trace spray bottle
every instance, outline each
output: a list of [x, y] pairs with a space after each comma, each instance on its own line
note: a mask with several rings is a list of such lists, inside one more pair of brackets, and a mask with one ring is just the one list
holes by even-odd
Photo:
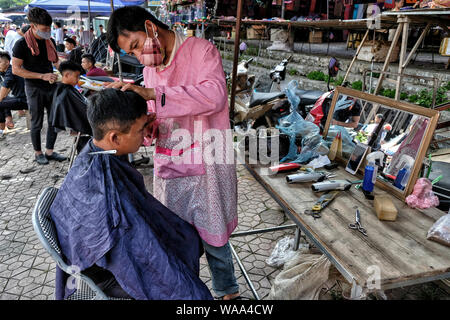
[[402, 190], [404, 190], [405, 187], [409, 179], [410, 173], [410, 166], [407, 164], [405, 164], [405, 165], [398, 173], [396, 178], [394, 182], [394, 186]]
[[369, 154], [366, 158], [369, 164], [365, 167], [364, 176], [362, 187], [364, 194], [369, 197], [373, 191], [377, 176], [378, 167], [375, 161], [378, 159], [381, 166], [383, 165], [384, 153], [380, 151], [376, 151]]

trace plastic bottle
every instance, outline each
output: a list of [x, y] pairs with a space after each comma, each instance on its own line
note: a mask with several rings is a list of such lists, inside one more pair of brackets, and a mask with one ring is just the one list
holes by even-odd
[[405, 165], [406, 171], [404, 175], [400, 184], [401, 184], [401, 188], [402, 190], [405, 189], [405, 188], [408, 183], [411, 171], [409, 166], [407, 165], [406, 166]]
[[407, 182], [409, 178], [409, 172], [410, 168], [409, 165], [405, 165], [398, 173], [396, 178], [394, 182], [394, 186], [402, 190], [404, 189], [405, 185], [403, 182], [404, 178], [406, 178], [405, 182], [407, 183]]
[[365, 168], [363, 182], [362, 187], [364, 191], [368, 192], [372, 192], [374, 188], [374, 181], [376, 178], [377, 171], [377, 167], [374, 162], [369, 162], [369, 163]]

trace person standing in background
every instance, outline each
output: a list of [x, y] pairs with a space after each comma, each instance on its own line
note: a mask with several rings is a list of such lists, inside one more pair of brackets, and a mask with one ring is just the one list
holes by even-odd
[[64, 32], [62, 28], [61, 27], [61, 23], [59, 22], [54, 22], [55, 30], [56, 49], [59, 52], [64, 52], [65, 47], [64, 44]]
[[35, 154], [35, 158], [38, 164], [43, 165], [48, 164], [49, 160], [64, 161], [65, 157], [53, 151], [57, 136], [55, 129], [49, 124], [47, 129], [46, 148], [45, 156], [41, 150], [41, 130], [43, 125], [44, 115], [44, 110], [47, 109], [47, 115], [50, 114], [53, 94], [56, 86], [57, 75], [53, 73], [53, 64], [59, 66], [59, 59], [55, 47], [54, 41], [51, 37], [51, 32], [52, 18], [46, 10], [38, 7], [29, 10], [27, 16], [30, 23], [31, 27], [25, 34], [23, 38], [18, 40], [13, 49], [12, 73], [25, 79], [25, 91], [27, 98], [28, 105], [31, 115], [31, 138]]

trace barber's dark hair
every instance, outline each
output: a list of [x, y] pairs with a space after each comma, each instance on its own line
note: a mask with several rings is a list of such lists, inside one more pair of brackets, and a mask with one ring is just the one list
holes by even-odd
[[59, 22], [54, 22], [55, 25], [59, 28], [61, 28], [61, 23]]
[[139, 95], [131, 91], [125, 91], [110, 88], [101, 91], [93, 95], [88, 98], [87, 117], [93, 131], [93, 137], [97, 140], [102, 140], [109, 129], [115, 126], [121, 133], [128, 133], [135, 121], [147, 113], [147, 102]]
[[117, 43], [118, 35], [127, 35], [127, 32], [135, 32], [140, 31], [145, 32], [145, 21], [149, 20], [160, 28], [168, 30], [169, 27], [154, 17], [150, 12], [143, 8], [138, 6], [126, 6], [116, 10], [111, 14], [107, 29], [107, 42], [115, 52], [120, 52], [120, 48]]
[[66, 61], [60, 63], [59, 67], [58, 69], [61, 74], [61, 75], [66, 71], [79, 71], [81, 75], [82, 73], [83, 75], [84, 71], [80, 64], [70, 60], [66, 60]]
[[384, 118], [383, 114], [379, 113], [381, 114], [377, 114], [376, 117], [380, 119], [383, 119]]
[[40, 25], [51, 26], [52, 22], [52, 18], [48, 12], [44, 9], [38, 7], [34, 7], [29, 10], [27, 14], [27, 17], [30, 23], [32, 23]]
[[0, 59], [7, 59], [9, 62], [11, 59], [11, 58], [8, 52], [6, 51], [0, 51]]
[[75, 47], [76, 45], [76, 41], [73, 39], [69, 37], [68, 37], [63, 40], [74, 45]]
[[85, 58], [91, 62], [93, 66], [94, 64], [95, 66], [96, 61], [94, 56], [92, 54], [88, 53], [84, 54], [81, 57], [82, 59]]
[[31, 26], [30, 25], [26, 25], [21, 28], [21, 32], [24, 34], [29, 30]]

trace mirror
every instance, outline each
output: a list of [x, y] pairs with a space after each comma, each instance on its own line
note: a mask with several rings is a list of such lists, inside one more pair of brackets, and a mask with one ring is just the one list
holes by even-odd
[[337, 160], [345, 166], [357, 145], [367, 145], [369, 149], [363, 162], [359, 168], [358, 173], [363, 175], [365, 166], [369, 161], [378, 166], [376, 185], [391, 192], [402, 200], [412, 192], [415, 183], [438, 120], [439, 115], [438, 111], [424, 108], [411, 104], [342, 87], [337, 87], [334, 93], [323, 134], [324, 138], [329, 146], [339, 132], [342, 139], [342, 156], [336, 156]]

